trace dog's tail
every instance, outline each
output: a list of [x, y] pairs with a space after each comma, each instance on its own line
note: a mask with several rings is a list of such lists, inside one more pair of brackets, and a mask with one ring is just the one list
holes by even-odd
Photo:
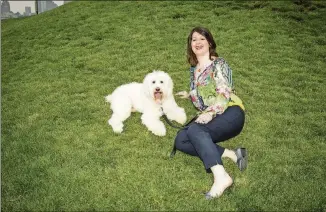
[[112, 95], [108, 95], [105, 97], [105, 101], [109, 103], [111, 103], [112, 99]]

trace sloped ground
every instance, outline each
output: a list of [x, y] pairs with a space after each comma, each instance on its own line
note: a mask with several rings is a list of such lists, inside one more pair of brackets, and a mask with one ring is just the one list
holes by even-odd
[[[158, 2], [74, 2], [36, 16], [2, 22], [1, 60], [1, 113], [2, 117], [1, 134], [1, 160], [2, 164], [1, 197], [3, 211], [40, 211], [131, 210], [204, 211], [257, 210], [262, 211], [325, 210], [325, 163], [326, 147], [324, 126], [326, 120], [325, 103], [326, 55], [325, 51], [326, 17], [324, 2], [284, 2], [280, 1], [254, 2]], [[188, 65], [186, 61], [186, 39], [191, 29], [199, 24], [210, 29], [216, 40], [218, 53], [227, 60], [233, 70], [233, 76], [238, 94], [245, 102], [247, 118], [245, 128], [241, 135], [223, 144], [227, 148], [246, 146], [250, 154], [249, 168], [242, 174], [229, 160], [224, 165], [236, 183], [219, 199], [207, 202], [201, 193], [208, 190], [212, 182], [211, 176], [207, 175], [199, 159], [178, 152], [173, 160], [168, 159], [176, 131], [167, 125], [168, 133], [166, 137], [156, 137], [140, 124], [140, 114], [133, 114], [126, 122], [125, 132], [119, 136], [113, 133], [106, 123], [111, 112], [103, 97], [120, 84], [133, 81], [141, 81], [145, 75], [154, 69], [160, 69], [169, 73], [175, 82], [175, 91], [188, 89], [189, 80]], [[177, 99], [178, 104], [185, 108], [190, 119], [196, 111], [189, 101]]]

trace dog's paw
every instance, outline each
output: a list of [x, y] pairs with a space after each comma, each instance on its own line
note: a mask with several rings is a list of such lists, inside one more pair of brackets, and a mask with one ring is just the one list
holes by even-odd
[[124, 128], [113, 128], [113, 130], [114, 132], [119, 134], [122, 133], [123, 129]]
[[115, 133], [120, 133], [118, 134], [122, 133], [123, 129], [123, 124], [113, 124], [109, 119], [108, 123], [112, 128]]
[[180, 111], [180, 114], [179, 112], [175, 120], [175, 121], [181, 124], [184, 124], [186, 122], [187, 118], [186, 113], [184, 111], [185, 110]]
[[154, 134], [158, 136], [165, 136], [166, 134], [166, 129], [163, 123], [162, 124], [161, 126], [156, 126], [156, 127], [151, 129], [151, 130], [153, 133]]
[[166, 131], [165, 128], [163, 132], [163, 130], [161, 131], [152, 131], [155, 135], [160, 136], [165, 136], [166, 135]]

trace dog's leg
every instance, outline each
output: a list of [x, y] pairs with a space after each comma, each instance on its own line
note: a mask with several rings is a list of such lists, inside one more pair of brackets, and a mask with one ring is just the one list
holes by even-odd
[[112, 126], [113, 131], [117, 133], [121, 133], [123, 130], [123, 123], [131, 114], [131, 109], [132, 107], [131, 102], [129, 99], [125, 98], [119, 98], [117, 99], [113, 99], [111, 103], [111, 108], [113, 112], [113, 113], [110, 119], [108, 120], [108, 124]]
[[172, 110], [167, 110], [166, 115], [169, 120], [172, 120], [178, 122], [178, 123], [183, 124], [185, 123], [187, 118], [186, 115], [186, 114], [183, 108], [177, 107], [179, 108], [175, 108]]
[[123, 116], [116, 114], [118, 113], [113, 113], [111, 117], [108, 121], [108, 124], [111, 125], [112, 128], [114, 132], [119, 133], [121, 133], [123, 130], [123, 125], [124, 127], [123, 122], [124, 120], [130, 116], [126, 117], [121, 117]]
[[174, 101], [170, 100], [172, 101], [167, 101], [163, 106], [163, 110], [169, 120], [172, 120], [177, 122], [181, 124], [183, 124], [185, 123], [187, 118], [186, 115], [185, 110], [177, 105]]
[[165, 136], [166, 134], [166, 130], [165, 126], [162, 121], [159, 120], [159, 116], [153, 114], [145, 113], [141, 116], [142, 122], [151, 132], [158, 136]]

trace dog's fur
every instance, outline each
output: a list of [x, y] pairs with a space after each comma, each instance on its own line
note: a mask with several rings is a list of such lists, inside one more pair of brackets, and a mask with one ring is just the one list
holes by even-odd
[[123, 132], [123, 123], [131, 114], [131, 112], [137, 111], [142, 113], [141, 119], [143, 124], [153, 133], [158, 136], [162, 136], [166, 135], [166, 128], [162, 121], [160, 121], [160, 117], [163, 115], [162, 108], [168, 119], [173, 120], [181, 124], [184, 124], [186, 120], [186, 114], [183, 108], [179, 107], [176, 103], [173, 94], [173, 83], [171, 77], [166, 73], [155, 69], [153, 72], [146, 75], [142, 83], [134, 82], [122, 85], [116, 88], [113, 93], [105, 97], [106, 101], [111, 103], [111, 108], [113, 112], [112, 117], [108, 120], [108, 124], [112, 126], [114, 132], [119, 133]]

